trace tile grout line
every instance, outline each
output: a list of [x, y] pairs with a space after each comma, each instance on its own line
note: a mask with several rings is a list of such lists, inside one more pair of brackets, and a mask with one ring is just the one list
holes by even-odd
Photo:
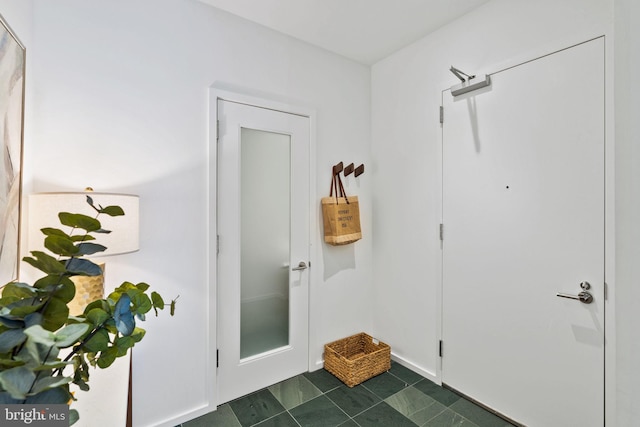
[[[383, 399], [383, 398], [368, 387], [363, 383], [362, 388], [380, 400], [369, 407], [352, 416], [348, 414], [332, 399], [327, 395], [343, 386], [342, 384], [335, 387], [330, 388], [325, 391], [321, 390], [311, 379], [302, 374], [299, 374], [308, 381], [320, 394], [304, 402], [302, 402], [289, 409], [285, 408], [284, 404], [278, 398], [268, 387], [263, 388], [282, 405], [283, 411], [276, 414], [251, 426], [258, 426], [286, 412], [294, 421], [297, 426], [301, 426], [300, 422], [295, 418], [291, 412], [295, 408], [312, 401], [319, 397], [324, 396], [344, 414], [348, 417], [345, 422], [351, 421], [360, 427], [360, 425], [355, 418], [377, 406], [381, 403], [410, 387], [415, 387], [419, 383], [429, 379], [418, 375], [417, 381], [406, 380], [395, 374], [390, 369], [386, 371], [390, 376], [404, 384], [403, 388]], [[424, 422], [423, 427], [448, 410], [466, 421], [471, 423], [475, 426], [481, 427], [476, 422], [461, 413], [457, 411], [449, 405], [444, 405], [443, 409]], [[412, 421], [409, 417], [394, 407], [391, 407], [397, 412], [406, 418]], [[230, 407], [232, 413], [235, 419], [241, 425], [238, 417], [234, 410]], [[425, 393], [418, 389], [422, 393], [431, 398], [429, 394]], [[443, 403], [434, 399], [434, 403]], [[183, 427], [183, 424], [181, 424], [175, 427]], [[464, 398], [462, 395], [458, 397]]]

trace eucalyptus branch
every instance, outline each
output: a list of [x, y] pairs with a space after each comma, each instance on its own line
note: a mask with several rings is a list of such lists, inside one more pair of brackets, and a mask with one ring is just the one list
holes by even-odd
[[[105, 324], [110, 319], [107, 319], [99, 325], [84, 339], [78, 345], [74, 346], [72, 351], [67, 355], [63, 361], [65, 363], [72, 359], [73, 356], [77, 354], [80, 350], [84, 348], [87, 342], [101, 330], [105, 328]], [[65, 367], [61, 367], [54, 371], [52, 375], [56, 375], [58, 376], [62, 375], [64, 368]]]
[[[0, 392], [10, 394], [18, 403], [37, 402], [56, 404], [68, 403], [69, 383], [73, 382], [87, 391], [89, 375], [87, 361], [103, 369], [108, 367], [144, 337], [146, 330], [136, 327], [136, 317], [143, 321], [146, 312], [165, 309], [165, 302], [157, 292], [147, 293], [149, 284], [125, 282], [115, 290], [112, 298], [94, 300], [79, 318], [69, 317], [68, 305], [74, 290], [69, 280], [72, 276], [100, 274], [95, 264], [83, 257], [107, 249], [102, 245], [85, 242], [94, 239], [93, 233], [106, 233], [98, 219], [103, 214], [113, 217], [125, 214], [119, 206], [100, 206], [87, 196], [87, 202], [96, 212], [95, 216], [65, 212], [58, 215], [63, 226], [72, 228], [65, 231], [55, 228], [41, 229], [45, 235], [45, 249], [50, 252], [35, 251], [23, 260], [47, 275], [33, 285], [13, 282], [0, 286], [0, 291], [7, 296], [0, 304], [2, 321], [6, 326], [0, 329], [0, 339], [4, 345], [16, 342], [0, 355], [0, 371], [14, 371], [0, 378]], [[61, 346], [69, 351], [63, 361], [59, 352]], [[174, 316], [175, 298], [170, 305], [170, 315]], [[72, 373], [64, 371], [73, 360]], [[35, 340], [36, 349], [29, 348], [31, 340]], [[31, 372], [25, 384], [24, 374], [27, 370]]]
[[[27, 393], [27, 395], [32, 391], [39, 378], [43, 371], [38, 371]], [[43, 363], [41, 363], [41, 367], [42, 366], [47, 363], [46, 362], [49, 357], [54, 346], [50, 346], [46, 356], [45, 357]], [[25, 398], [22, 402], [22, 404], [25, 404], [27, 399]]]

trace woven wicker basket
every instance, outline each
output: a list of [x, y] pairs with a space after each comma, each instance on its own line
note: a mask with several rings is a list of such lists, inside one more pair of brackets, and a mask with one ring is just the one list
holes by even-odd
[[389, 345], [374, 339], [365, 333], [360, 333], [325, 345], [325, 353], [324, 368], [350, 387], [353, 387], [365, 381], [390, 369], [390, 356], [391, 350]]

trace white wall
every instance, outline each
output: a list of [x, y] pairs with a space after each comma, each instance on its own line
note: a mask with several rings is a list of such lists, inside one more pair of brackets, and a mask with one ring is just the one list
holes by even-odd
[[637, 367], [640, 359], [640, 312], [637, 305], [640, 299], [640, 147], [638, 143], [640, 139], [640, 88], [637, 83], [638, 73], [640, 69], [640, 3], [636, 0], [615, 0], [615, 51], [616, 165], [616, 264], [617, 398], [618, 417], [615, 425], [622, 427], [640, 425], [640, 371]]
[[[214, 279], [207, 276], [210, 259], [208, 252], [208, 175], [216, 171], [208, 166], [208, 89], [214, 82], [316, 109], [317, 115], [317, 199], [328, 191], [331, 166], [339, 161], [366, 163], [370, 137], [370, 74], [368, 68], [237, 18], [194, 0], [57, 0], [34, 0], [32, 57], [27, 69], [34, 86], [34, 100], [26, 106], [32, 115], [25, 167], [25, 187], [28, 192], [81, 189], [89, 185], [98, 191], [132, 192], [141, 196], [141, 249], [138, 253], [108, 259], [107, 283], [112, 287], [124, 280], [148, 282], [167, 299], [180, 295], [175, 316], [151, 317], [142, 325], [149, 333], [133, 353], [134, 426], [174, 425], [214, 408], [206, 405], [217, 403], [206, 393], [212, 381], [206, 375], [207, 349], [215, 331], [207, 331], [210, 309], [206, 298]], [[371, 327], [371, 242], [370, 173], [357, 180], [347, 180], [348, 189], [361, 195], [365, 239], [347, 248], [326, 248], [320, 240], [321, 225], [316, 224], [311, 289], [311, 358], [320, 362], [324, 343]], [[18, 3], [3, 0], [1, 5]]]
[[[562, 41], [581, 41], [593, 36], [611, 33], [612, 2], [599, 0], [548, 0], [533, 2], [522, 0], [494, 0], [404, 49], [375, 64], [372, 69], [372, 156], [375, 167], [373, 204], [374, 220], [374, 234], [375, 334], [390, 344], [395, 355], [424, 374], [435, 377], [439, 375], [438, 339], [440, 244], [437, 230], [441, 215], [439, 155], [439, 108], [442, 90], [459, 82], [448, 70], [451, 65], [469, 73], [497, 71], [499, 65], [519, 59], [527, 59], [548, 49], [562, 47]], [[558, 70], [558, 72], [579, 72], [579, 70]]]
[[[312, 351], [319, 361], [323, 343], [358, 330], [369, 330], [392, 345], [394, 352], [427, 374], [436, 374], [438, 255], [437, 225], [439, 221], [438, 134], [437, 110], [441, 89], [456, 82], [447, 70], [452, 64], [468, 72], [485, 69], [576, 35], [610, 34], [611, 0], [575, 0], [528, 2], [521, 0], [496, 0], [373, 66], [370, 99], [368, 69], [189, 0], [88, 1], [74, 0], [0, 0], [0, 11], [27, 46], [27, 126], [25, 130], [25, 191], [80, 189], [88, 184], [105, 191], [129, 191], [142, 195], [141, 252], [109, 260], [109, 282], [144, 279], [168, 298], [180, 293], [177, 317], [152, 319], [145, 324], [150, 334], [135, 352], [135, 426], [175, 423], [192, 417], [207, 401], [202, 370], [206, 338], [207, 308], [204, 298], [207, 287], [207, 87], [216, 81], [260, 91], [318, 110], [317, 191], [320, 198], [328, 189], [330, 165], [339, 161], [365, 163], [368, 171], [359, 180], [347, 179], [348, 191], [360, 194], [365, 236], [360, 243], [339, 249], [318, 244], [312, 291]], [[616, 181], [616, 270], [619, 427], [640, 423], [637, 399], [640, 389], [639, 372], [633, 368], [640, 352], [636, 311], [639, 247], [637, 172], [640, 165], [634, 142], [640, 136], [638, 94], [631, 89], [635, 74], [623, 67], [639, 68], [638, 6], [634, 0], [616, 0]], [[371, 220], [377, 249], [371, 254]], [[372, 132], [372, 158], [367, 157]], [[375, 309], [375, 326], [368, 309]], [[367, 296], [373, 290], [375, 304]]]

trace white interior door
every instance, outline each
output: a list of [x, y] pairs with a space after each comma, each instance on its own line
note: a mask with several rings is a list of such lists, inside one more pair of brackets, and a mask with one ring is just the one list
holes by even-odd
[[227, 101], [218, 100], [218, 196], [217, 211], [219, 243], [218, 264], [218, 320], [217, 324], [218, 354], [218, 382], [219, 404], [307, 371], [308, 365], [309, 217], [309, 182], [310, 126], [308, 117]]
[[[604, 426], [604, 187], [604, 40], [599, 38], [491, 75], [491, 88], [453, 98], [448, 91], [443, 94], [444, 117], [443, 130], [443, 343], [442, 382], [520, 423], [533, 427]], [[584, 290], [594, 297], [591, 303], [560, 297], [556, 294], [577, 295]], [[590, 290], [581, 289], [580, 283], [589, 282]]]

